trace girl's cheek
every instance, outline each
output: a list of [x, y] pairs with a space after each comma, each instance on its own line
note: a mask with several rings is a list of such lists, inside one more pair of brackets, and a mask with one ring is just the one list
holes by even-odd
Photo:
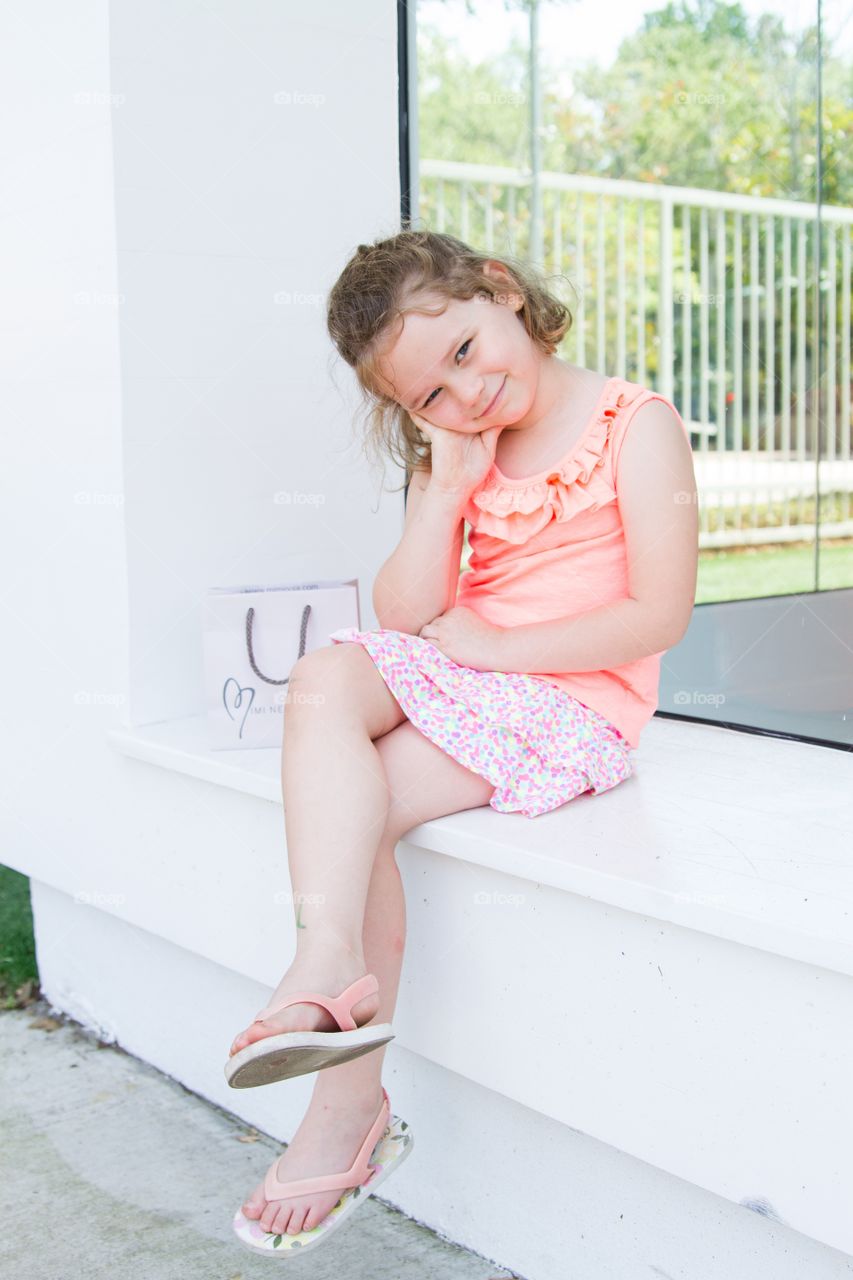
[[450, 430], [465, 433], [473, 430], [473, 425], [468, 418], [457, 412], [448, 415], [441, 425], [445, 426]]

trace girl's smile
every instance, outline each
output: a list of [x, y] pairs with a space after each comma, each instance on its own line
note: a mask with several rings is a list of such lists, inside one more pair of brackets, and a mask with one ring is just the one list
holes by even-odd
[[507, 381], [507, 375], [505, 375], [497, 392], [493, 399], [487, 407], [479, 417], [485, 417], [496, 408], [501, 401]]

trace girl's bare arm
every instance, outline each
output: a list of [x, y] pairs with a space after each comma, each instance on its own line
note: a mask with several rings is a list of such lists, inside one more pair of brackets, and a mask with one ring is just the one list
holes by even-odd
[[452, 607], [457, 590], [464, 533], [464, 500], [455, 494], [449, 494], [433, 485], [429, 471], [415, 470], [412, 476], [407, 497], [404, 534], [397, 548], [377, 573], [372, 595], [373, 605], [380, 627], [417, 635], [423, 625]]

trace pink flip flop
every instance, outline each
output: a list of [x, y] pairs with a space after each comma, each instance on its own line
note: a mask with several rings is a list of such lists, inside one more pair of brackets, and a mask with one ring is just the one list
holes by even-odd
[[343, 1173], [283, 1182], [277, 1176], [278, 1157], [268, 1169], [264, 1181], [264, 1191], [268, 1200], [278, 1200], [319, 1191], [346, 1189], [332, 1210], [314, 1228], [294, 1234], [266, 1232], [257, 1220], [249, 1219], [238, 1208], [233, 1221], [233, 1229], [239, 1241], [253, 1251], [270, 1257], [293, 1258], [323, 1242], [394, 1170], [411, 1152], [414, 1140], [406, 1122], [391, 1114], [389, 1096], [383, 1086], [383, 1102], [376, 1120], [367, 1135], [351, 1168]]
[[356, 1058], [382, 1046], [394, 1038], [391, 1024], [370, 1024], [358, 1027], [351, 1014], [352, 1007], [367, 996], [378, 992], [378, 980], [372, 973], [353, 982], [337, 998], [314, 992], [301, 992], [290, 995], [280, 1003], [263, 1009], [253, 1018], [256, 1022], [293, 1004], [312, 1003], [321, 1005], [333, 1015], [341, 1030], [336, 1032], [296, 1031], [267, 1036], [243, 1048], [229, 1058], [224, 1068], [227, 1083], [234, 1088], [254, 1087], [312, 1072]]

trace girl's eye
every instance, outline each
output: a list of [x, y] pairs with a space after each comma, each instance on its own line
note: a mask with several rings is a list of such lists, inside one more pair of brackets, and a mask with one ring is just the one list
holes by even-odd
[[[423, 404], [422, 410], [428, 407], [432, 401], [433, 397], [439, 393], [440, 388], [433, 391]], [[473, 340], [469, 339], [460, 347], [457, 356], [468, 348]]]

